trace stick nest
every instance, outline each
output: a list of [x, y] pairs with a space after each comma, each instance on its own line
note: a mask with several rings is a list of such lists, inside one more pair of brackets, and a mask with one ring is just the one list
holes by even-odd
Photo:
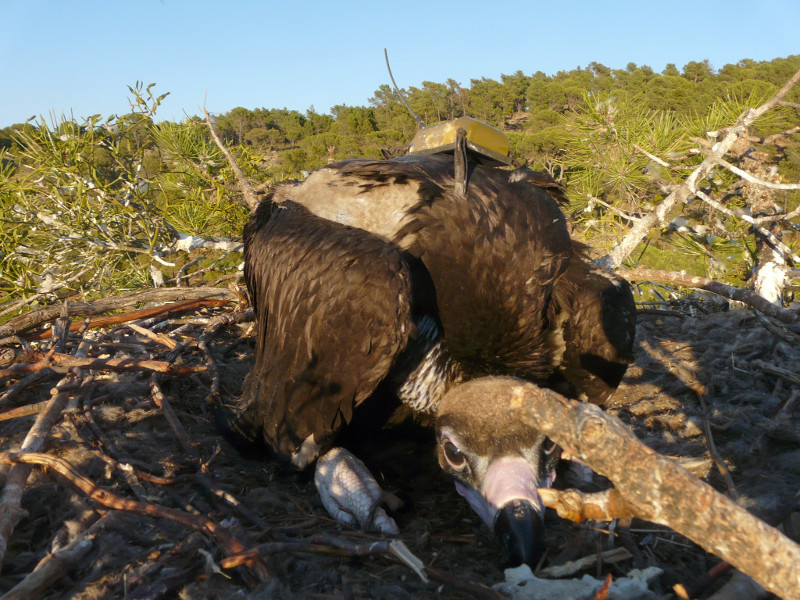
[[[0, 511], [4, 553], [0, 594], [20, 584], [33, 586], [8, 597], [73, 598], [221, 598], [225, 597], [408, 598], [502, 598], [491, 586], [504, 580], [499, 547], [436, 465], [430, 436], [423, 432], [401, 434], [369, 463], [386, 488], [406, 502], [396, 515], [403, 543], [426, 565], [427, 584], [390, 550], [388, 541], [339, 525], [327, 517], [309, 475], [289, 472], [263, 456], [243, 456], [220, 436], [212, 416], [215, 399], [233, 403], [252, 360], [254, 327], [244, 306], [204, 304], [200, 304], [141, 317], [132, 311], [97, 329], [62, 308], [63, 317], [43, 316], [52, 335], [31, 319], [17, 329], [6, 323], [0, 365], [0, 437], [5, 483]], [[691, 316], [675, 311], [640, 314], [636, 358], [608, 411], [621, 418], [651, 448], [676, 460], [751, 511], [795, 539], [800, 521], [793, 500], [800, 486], [800, 330], [743, 309]], [[676, 583], [690, 588], [720, 561], [671, 530], [637, 520], [575, 525], [547, 514], [549, 552], [539, 569], [560, 576], [623, 577], [634, 568], [657, 566], [665, 572], [652, 587], [655, 597], [671, 597]], [[695, 597], [705, 597], [726, 580], [725, 574]], [[589, 492], [607, 485], [597, 476], [585, 487]], [[21, 482], [18, 504], [14, 505], [14, 482]], [[133, 295], [127, 305], [141, 309]], [[229, 302], [235, 295], [217, 289]]]

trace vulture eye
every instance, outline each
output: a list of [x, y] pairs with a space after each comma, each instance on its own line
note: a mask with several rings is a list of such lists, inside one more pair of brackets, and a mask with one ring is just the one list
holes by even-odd
[[443, 448], [445, 456], [447, 460], [453, 468], [459, 469], [463, 468], [466, 463], [466, 456], [450, 441], [448, 440], [444, 442]]
[[553, 441], [546, 437], [542, 447], [544, 453], [548, 455], [553, 453], [556, 448], [557, 448], [557, 444]]

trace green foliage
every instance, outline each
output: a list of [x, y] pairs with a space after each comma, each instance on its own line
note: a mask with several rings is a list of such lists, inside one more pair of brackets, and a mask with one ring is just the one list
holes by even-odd
[[[79, 292], [94, 296], [150, 285], [150, 266], [169, 267], [170, 247], [179, 232], [200, 236], [239, 237], [248, 213], [229, 192], [229, 174], [221, 171], [224, 159], [201, 122], [155, 124], [152, 118], [164, 95], [154, 95], [153, 86], [131, 86], [133, 113], [103, 120], [97, 114], [80, 123], [64, 116], [12, 127], [13, 145], [0, 149], [0, 210], [3, 234], [0, 238], [0, 310], [35, 293], [42, 303], [51, 300], [56, 289], [60, 294]], [[241, 163], [247, 168], [251, 162], [245, 156]]]
[[[61, 293], [83, 291], [90, 295], [151, 284], [150, 267], [158, 267], [169, 279], [188, 260], [169, 252], [179, 234], [237, 239], [248, 216], [227, 163], [200, 119], [176, 123], [154, 120], [164, 95], [138, 82], [129, 88], [131, 113], [105, 118], [95, 115], [81, 122], [65, 117], [28, 122], [0, 129], [0, 314], [13, 301], [67, 285]], [[467, 114], [507, 131], [514, 156], [567, 184], [577, 234], [602, 252], [609, 250], [636, 217], [649, 210], [703, 158], [691, 150], [710, 133], [731, 124], [747, 109], [760, 105], [800, 67], [800, 55], [763, 62], [744, 60], [716, 71], [707, 61], [667, 66], [660, 75], [645, 65], [630, 63], [622, 70], [596, 63], [552, 75], [517, 72], [494, 79], [474, 79], [464, 86], [451, 79], [441, 83], [428, 81], [400, 92], [428, 125]], [[381, 156], [381, 148], [397, 152], [410, 142], [417, 129], [416, 122], [390, 86], [383, 84], [365, 106], [334, 106], [330, 114], [279, 108], [236, 108], [216, 118], [215, 126], [247, 177], [260, 184], [300, 177], [334, 159]], [[715, 212], [696, 200], [680, 208], [681, 215], [696, 232], [667, 229], [643, 244], [633, 263], [660, 268], [679, 268], [698, 274], [738, 280], [745, 278], [756, 253], [751, 230], [741, 220]], [[769, 111], [751, 130], [756, 136], [775, 136], [781, 143], [764, 144], [761, 150], [789, 182], [800, 179], [800, 134], [785, 134], [797, 124], [798, 109], [790, 104]], [[736, 185], [739, 177], [719, 168], [701, 183], [705, 191], [737, 210], [748, 210]], [[777, 193], [775, 201], [791, 210], [800, 205], [800, 192]], [[210, 256], [197, 264], [208, 269], [221, 258]], [[800, 88], [786, 96], [789, 103], [800, 103]], [[241, 257], [227, 257], [223, 263], [228, 268], [238, 265]], [[45, 303], [55, 297], [48, 291], [38, 300]]]

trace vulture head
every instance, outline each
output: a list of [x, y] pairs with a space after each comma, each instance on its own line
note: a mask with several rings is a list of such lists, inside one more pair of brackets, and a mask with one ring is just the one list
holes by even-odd
[[535, 568], [544, 551], [543, 507], [538, 492], [539, 487], [550, 487], [561, 452], [560, 448], [541, 433], [515, 416], [503, 403], [507, 403], [509, 396], [504, 392], [511, 386], [520, 384], [521, 380], [509, 377], [484, 377], [454, 386], [444, 396], [437, 407], [436, 428], [437, 457], [441, 468], [454, 478], [456, 489], [499, 539], [512, 565], [525, 563]]

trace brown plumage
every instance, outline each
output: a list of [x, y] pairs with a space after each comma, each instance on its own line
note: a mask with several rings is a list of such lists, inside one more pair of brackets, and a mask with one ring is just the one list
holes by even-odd
[[[631, 357], [635, 309], [628, 285], [618, 277], [589, 265], [570, 239], [563, 213], [546, 189], [560, 196], [561, 188], [527, 169], [506, 171], [468, 163], [466, 195], [456, 194], [452, 156], [408, 156], [385, 161], [353, 160], [334, 163], [312, 174], [305, 182], [280, 185], [253, 215], [245, 230], [245, 273], [259, 325], [254, 366], [246, 380], [241, 408], [234, 413], [222, 413], [222, 426], [245, 440], [261, 439], [279, 456], [302, 468], [328, 452], [359, 411], [369, 407], [386, 420], [398, 405], [440, 420], [437, 428], [440, 462], [460, 483], [460, 490], [490, 525], [502, 506], [482, 488], [483, 474], [501, 470], [491, 465], [508, 464], [519, 472], [532, 472], [529, 491], [504, 491], [511, 499], [534, 496], [536, 485], [545, 484], [557, 454], [539, 434], [513, 431], [492, 415], [491, 402], [474, 393], [458, 394], [463, 383], [491, 375], [508, 376], [538, 383], [582, 400], [603, 403], [619, 382]], [[439, 414], [441, 401], [447, 393], [447, 415]], [[456, 469], [444, 458], [465, 458]], [[490, 448], [487, 439], [506, 439]], [[325, 483], [317, 482], [325, 502]], [[518, 560], [532, 560], [526, 550]]]

